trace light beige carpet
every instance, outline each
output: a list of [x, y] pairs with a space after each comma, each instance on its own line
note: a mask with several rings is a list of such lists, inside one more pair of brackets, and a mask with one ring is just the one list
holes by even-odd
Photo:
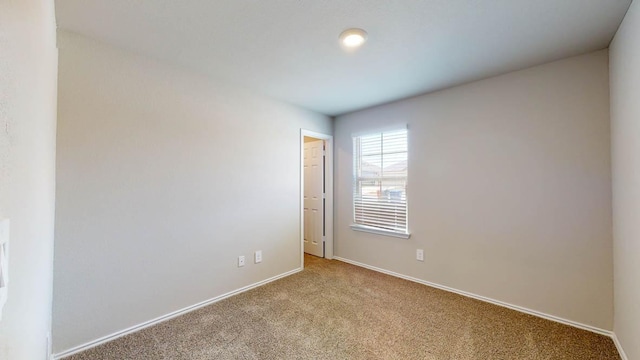
[[609, 338], [493, 305], [340, 262], [305, 256], [305, 271], [222, 301], [67, 358], [71, 360], [90, 359], [333, 359], [497, 359], [620, 359], [613, 343]]

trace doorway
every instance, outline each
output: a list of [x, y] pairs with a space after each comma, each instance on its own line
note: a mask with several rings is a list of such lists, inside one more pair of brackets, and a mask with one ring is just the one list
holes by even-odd
[[333, 139], [331, 135], [314, 132], [302, 129], [300, 137], [301, 157], [300, 175], [301, 199], [300, 227], [301, 249], [301, 267], [304, 267], [304, 254], [307, 253], [312, 255], [329, 259], [333, 259]]

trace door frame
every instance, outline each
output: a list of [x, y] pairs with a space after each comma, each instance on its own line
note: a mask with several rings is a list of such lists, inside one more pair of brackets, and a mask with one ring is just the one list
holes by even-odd
[[301, 128], [300, 133], [300, 243], [301, 268], [304, 268], [304, 137], [311, 137], [325, 141], [325, 169], [324, 173], [325, 189], [324, 218], [325, 230], [324, 255], [326, 259], [333, 259], [333, 215], [334, 211], [333, 202], [333, 177], [334, 163], [333, 155], [334, 141], [332, 135], [312, 131]]

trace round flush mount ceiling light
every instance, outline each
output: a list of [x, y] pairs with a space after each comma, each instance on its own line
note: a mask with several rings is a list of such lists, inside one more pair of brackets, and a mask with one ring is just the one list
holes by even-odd
[[344, 31], [340, 34], [339, 38], [342, 45], [348, 48], [356, 48], [362, 45], [366, 41], [367, 37], [367, 32], [361, 29], [357, 28], [352, 28]]

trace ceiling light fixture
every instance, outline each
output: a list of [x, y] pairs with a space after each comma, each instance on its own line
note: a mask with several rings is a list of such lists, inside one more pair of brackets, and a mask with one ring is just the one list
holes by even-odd
[[357, 28], [352, 28], [344, 31], [340, 34], [339, 38], [342, 45], [348, 48], [356, 48], [362, 45], [366, 41], [367, 37], [367, 32], [361, 29]]

